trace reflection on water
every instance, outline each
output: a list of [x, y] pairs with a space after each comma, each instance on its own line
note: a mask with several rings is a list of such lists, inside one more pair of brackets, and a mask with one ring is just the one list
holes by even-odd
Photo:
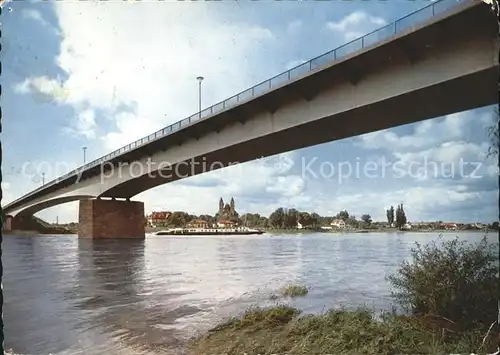
[[[306, 283], [310, 288], [309, 295], [289, 302], [308, 312], [318, 312], [326, 308], [343, 306], [352, 307], [364, 305], [377, 309], [390, 308], [389, 288], [384, 278], [408, 257], [410, 248], [415, 241], [426, 242], [436, 238], [437, 234], [358, 234], [348, 235], [320, 234], [291, 236], [151, 237], [144, 241], [124, 240], [80, 240], [75, 237], [19, 237], [9, 236], [4, 239], [4, 275], [6, 349], [11, 348], [15, 354], [71, 355], [82, 354], [181, 354], [184, 342], [191, 336], [206, 330], [225, 317], [236, 315], [252, 304], [271, 305], [270, 295], [286, 283]], [[475, 241], [483, 237], [480, 233], [463, 234], [459, 237]]]

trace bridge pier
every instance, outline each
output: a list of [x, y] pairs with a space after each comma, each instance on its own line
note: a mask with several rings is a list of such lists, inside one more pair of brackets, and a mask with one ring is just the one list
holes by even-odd
[[2, 229], [4, 231], [12, 231], [13, 229], [13, 221], [14, 217], [7, 215], [4, 219]]
[[144, 203], [137, 201], [103, 200], [105, 199], [88, 199], [86, 200], [81, 200], [79, 204], [79, 219], [78, 236], [82, 238], [101, 239], [124, 238], [145, 239], [144, 207]]
[[6, 215], [4, 218], [3, 223], [2, 230], [7, 232], [10, 231], [26, 230], [30, 227], [29, 223], [26, 223], [26, 216], [22, 216], [18, 215], [16, 216]]

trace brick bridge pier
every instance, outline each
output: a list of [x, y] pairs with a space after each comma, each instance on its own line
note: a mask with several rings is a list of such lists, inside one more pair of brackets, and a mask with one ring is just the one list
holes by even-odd
[[125, 200], [127, 201], [119, 200], [90, 199], [86, 200], [81, 200], [79, 204], [79, 215], [78, 236], [81, 238], [104, 239], [117, 238], [124, 238], [145, 239], [145, 233], [144, 208], [144, 202]]

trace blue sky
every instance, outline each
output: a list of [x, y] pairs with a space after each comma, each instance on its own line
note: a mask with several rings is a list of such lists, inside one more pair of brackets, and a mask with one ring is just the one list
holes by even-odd
[[[323, 53], [426, 5], [428, 1], [361, 2], [175, 2], [19, 2], [6, 4], [3, 14], [2, 78], [3, 92], [4, 204], [39, 186], [44, 172], [46, 181], [64, 173], [61, 167], [73, 168], [83, 162], [82, 146], [87, 146], [87, 162], [198, 111], [196, 76], [203, 75], [203, 106], [211, 105], [303, 61]], [[196, 214], [216, 212], [219, 197], [235, 197], [238, 211], [268, 214], [280, 205], [327, 215], [346, 209], [358, 216], [367, 213], [377, 220], [384, 220], [387, 206], [404, 202], [409, 220], [495, 221], [498, 217], [498, 186], [494, 160], [486, 158], [488, 143], [485, 127], [493, 121], [492, 106], [296, 151], [265, 161], [252, 162], [156, 188], [135, 197], [146, 203], [146, 210], [184, 210]], [[433, 162], [444, 168], [444, 174], [422, 169], [402, 177], [389, 168], [383, 177], [379, 166], [385, 161], [407, 167], [413, 162]], [[321, 171], [343, 162], [364, 166], [370, 161], [379, 167], [378, 173], [324, 176]], [[50, 221], [77, 221], [77, 203], [70, 203], [39, 212], [40, 216]], [[477, 170], [471, 165], [465, 168], [468, 179], [457, 171], [460, 160], [480, 163]]]

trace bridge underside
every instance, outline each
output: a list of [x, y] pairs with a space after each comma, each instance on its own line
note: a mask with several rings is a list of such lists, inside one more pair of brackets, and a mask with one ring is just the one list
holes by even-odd
[[[496, 77], [498, 77], [498, 68], [492, 68], [426, 88], [390, 98], [372, 105], [366, 105], [328, 117], [267, 135], [232, 146], [231, 149], [223, 149], [211, 152], [173, 166], [167, 171], [146, 174], [117, 185], [101, 194], [101, 197], [129, 198], [155, 187], [187, 177], [207, 172], [207, 166], [214, 170], [228, 166], [235, 162], [241, 163], [285, 152], [390, 128], [413, 123], [426, 119], [486, 106], [496, 102]], [[474, 88], [475, 95], [470, 95], [470, 88]]]

